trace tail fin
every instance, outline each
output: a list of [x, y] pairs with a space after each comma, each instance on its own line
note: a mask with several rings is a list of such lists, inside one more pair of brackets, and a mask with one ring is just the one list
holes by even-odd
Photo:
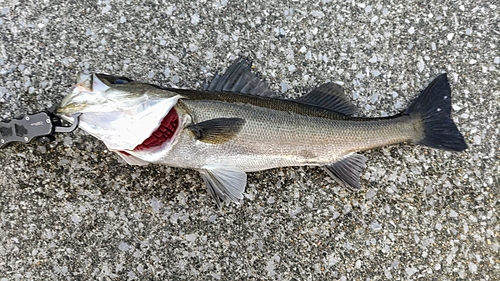
[[422, 91], [416, 100], [409, 106], [405, 112], [407, 114], [421, 117], [423, 122], [425, 134], [424, 138], [416, 143], [429, 147], [452, 151], [461, 151], [466, 150], [467, 146], [462, 135], [458, 130], [455, 124], [451, 118], [451, 91], [446, 74], [441, 74], [430, 83], [426, 89]]

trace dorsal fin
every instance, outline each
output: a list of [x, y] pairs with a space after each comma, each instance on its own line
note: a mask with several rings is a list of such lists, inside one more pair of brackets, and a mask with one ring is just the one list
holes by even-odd
[[270, 97], [276, 95], [268, 86], [267, 82], [261, 79], [258, 75], [251, 72], [251, 64], [247, 59], [239, 58], [234, 62], [222, 76], [217, 73], [213, 79], [209, 84], [204, 83], [203, 89], [204, 91], [217, 92], [228, 92], [248, 94]]
[[321, 85], [314, 89], [309, 93], [296, 100], [302, 103], [319, 107], [334, 111], [345, 115], [349, 116], [356, 113], [358, 109], [347, 97], [344, 93], [343, 89], [338, 85], [330, 82]]

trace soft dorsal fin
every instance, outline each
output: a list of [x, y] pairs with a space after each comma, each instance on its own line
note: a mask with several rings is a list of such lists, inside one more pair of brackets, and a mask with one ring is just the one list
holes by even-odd
[[297, 99], [299, 102], [310, 105], [323, 108], [330, 110], [349, 116], [356, 113], [358, 109], [347, 97], [344, 93], [343, 89], [338, 85], [330, 82], [321, 85], [314, 89], [309, 93]]
[[232, 138], [240, 131], [245, 123], [245, 120], [240, 118], [216, 118], [208, 120], [195, 124], [190, 125], [187, 127], [195, 136], [199, 140], [203, 142], [214, 144], [223, 143], [230, 140]]
[[358, 154], [352, 154], [328, 166], [324, 167], [326, 172], [335, 180], [340, 184], [345, 187], [357, 190], [360, 189], [360, 176], [362, 167], [364, 166], [367, 158], [365, 156]]
[[271, 97], [276, 95], [268, 86], [267, 82], [261, 79], [258, 75], [251, 72], [251, 64], [247, 59], [239, 58], [234, 62], [222, 76], [217, 73], [210, 83], [203, 86], [203, 91], [218, 92], [228, 92], [248, 94]]

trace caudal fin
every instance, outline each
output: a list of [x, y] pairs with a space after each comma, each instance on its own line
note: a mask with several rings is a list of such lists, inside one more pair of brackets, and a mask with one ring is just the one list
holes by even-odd
[[447, 76], [446, 74], [441, 74], [430, 83], [426, 89], [422, 91], [418, 97], [407, 109], [405, 113], [416, 117], [420, 117], [423, 121], [425, 134], [424, 138], [416, 143], [429, 147], [452, 151], [461, 151], [466, 150], [467, 146], [462, 135], [458, 130], [455, 124], [451, 118], [451, 91]]

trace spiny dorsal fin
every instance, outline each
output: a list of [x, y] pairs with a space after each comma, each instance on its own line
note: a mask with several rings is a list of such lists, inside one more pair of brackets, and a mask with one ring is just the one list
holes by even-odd
[[251, 72], [251, 64], [247, 59], [239, 58], [234, 62], [222, 76], [217, 73], [210, 83], [203, 86], [203, 91], [220, 92], [228, 92], [248, 94], [270, 97], [276, 95], [268, 86], [267, 82], [261, 79], [258, 75]]
[[222, 143], [228, 141], [236, 135], [242, 128], [245, 123], [245, 120], [240, 118], [216, 118], [191, 125], [187, 127], [195, 136], [199, 140], [207, 143], [216, 144]]
[[358, 109], [347, 97], [344, 93], [343, 89], [339, 85], [332, 83], [325, 83], [312, 90], [311, 92], [297, 99], [297, 101], [302, 103], [319, 107], [334, 111], [345, 115], [349, 116], [356, 113]]
[[364, 166], [367, 158], [365, 156], [358, 154], [352, 154], [328, 166], [324, 167], [325, 171], [335, 180], [340, 184], [345, 187], [351, 188], [356, 190], [360, 188], [360, 176], [362, 167]]

